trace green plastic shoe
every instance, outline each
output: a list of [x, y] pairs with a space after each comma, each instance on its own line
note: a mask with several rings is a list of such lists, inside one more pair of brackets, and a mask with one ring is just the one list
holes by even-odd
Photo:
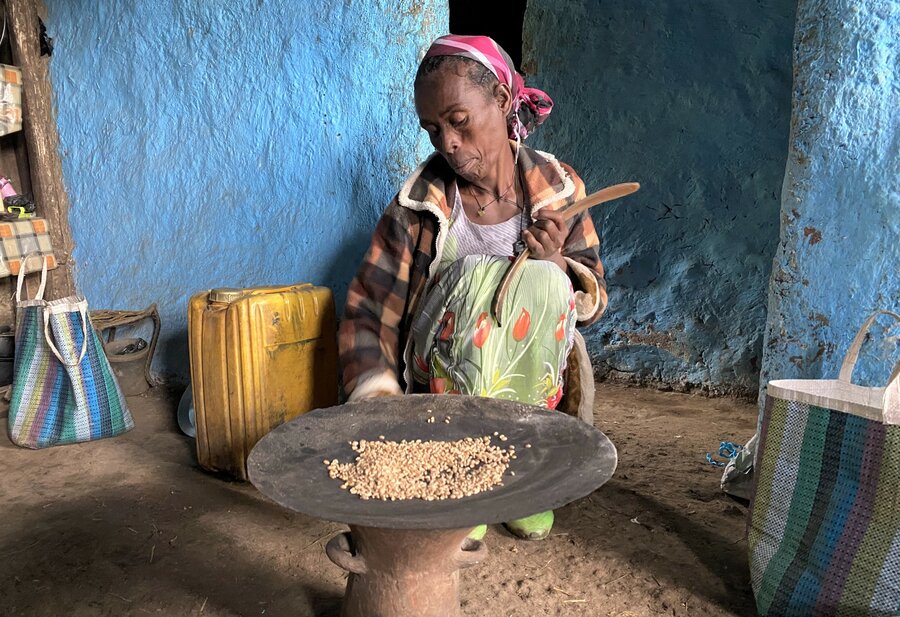
[[467, 537], [470, 539], [478, 541], [482, 540], [486, 534], [488, 529], [487, 525], [483, 524], [474, 528]]
[[505, 528], [518, 538], [529, 540], [541, 540], [548, 537], [552, 529], [554, 522], [554, 514], [552, 510], [516, 520], [504, 523]]

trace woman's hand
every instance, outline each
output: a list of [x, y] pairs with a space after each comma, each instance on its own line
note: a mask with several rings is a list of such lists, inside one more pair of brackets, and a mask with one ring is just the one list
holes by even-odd
[[567, 270], [566, 264], [560, 253], [568, 233], [568, 227], [561, 213], [544, 207], [535, 214], [535, 223], [523, 232], [523, 238], [534, 259], [553, 261], [565, 271]]

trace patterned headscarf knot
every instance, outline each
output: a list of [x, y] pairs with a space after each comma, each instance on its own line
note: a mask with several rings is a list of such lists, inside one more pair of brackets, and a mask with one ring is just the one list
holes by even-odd
[[509, 55], [492, 38], [485, 36], [446, 35], [436, 39], [426, 53], [424, 59], [436, 56], [462, 56], [478, 62], [488, 68], [500, 82], [509, 86], [513, 97], [512, 112], [508, 121], [509, 135], [510, 139], [523, 140], [543, 122], [552, 110], [553, 101], [546, 93], [538, 89], [526, 87], [522, 76], [516, 71]]

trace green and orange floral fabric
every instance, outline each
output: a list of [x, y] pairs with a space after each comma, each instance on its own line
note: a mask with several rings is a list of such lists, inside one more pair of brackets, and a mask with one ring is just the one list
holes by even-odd
[[569, 278], [553, 262], [529, 260], [511, 287], [504, 308], [507, 321], [501, 326], [491, 317], [490, 306], [493, 294], [509, 264], [509, 258], [473, 255], [453, 262], [440, 273], [438, 280], [429, 291], [412, 326], [413, 379], [435, 393], [456, 393], [513, 400], [554, 409], [562, 396], [562, 384], [566, 358], [571, 347], [576, 320], [574, 292]]

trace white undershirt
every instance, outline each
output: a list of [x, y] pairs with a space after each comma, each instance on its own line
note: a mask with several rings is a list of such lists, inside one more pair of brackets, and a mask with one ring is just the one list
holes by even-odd
[[514, 255], [514, 244], [520, 239], [521, 221], [521, 213], [501, 223], [485, 225], [476, 224], [469, 220], [462, 203], [459, 190], [456, 191], [449, 232], [449, 236], [455, 238], [457, 243], [457, 251], [456, 260], [471, 255], [485, 255], [510, 257]]

